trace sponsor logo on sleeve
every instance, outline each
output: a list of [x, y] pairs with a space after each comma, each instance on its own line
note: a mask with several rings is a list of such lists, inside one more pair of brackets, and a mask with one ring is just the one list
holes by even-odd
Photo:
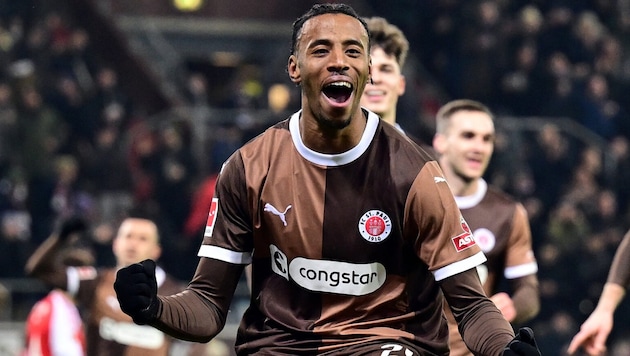
[[205, 230], [204, 236], [207, 237], [211, 237], [213, 232], [214, 227], [216, 222], [216, 217], [218, 209], [218, 202], [219, 202], [218, 198], [213, 198], [211, 204]]
[[457, 252], [463, 251], [475, 245], [475, 241], [468, 225], [462, 216], [460, 216], [460, 222], [461, 226], [464, 231], [463, 233], [456, 236], [451, 239]]

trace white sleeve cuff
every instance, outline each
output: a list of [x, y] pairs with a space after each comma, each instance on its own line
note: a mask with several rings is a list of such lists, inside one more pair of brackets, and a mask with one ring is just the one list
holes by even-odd
[[234, 264], [250, 264], [252, 261], [252, 252], [239, 252], [230, 250], [216, 246], [208, 245], [202, 245], [199, 250], [198, 255], [200, 257], [204, 257], [211, 258]]
[[447, 278], [457, 274], [475, 267], [485, 262], [487, 259], [483, 252], [478, 252], [478, 253], [463, 260], [458, 261], [433, 271], [434, 277], [436, 281], [440, 281]]

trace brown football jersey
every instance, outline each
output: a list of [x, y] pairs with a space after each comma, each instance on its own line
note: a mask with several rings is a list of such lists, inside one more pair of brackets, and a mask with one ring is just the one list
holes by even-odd
[[[472, 230], [475, 241], [487, 257], [487, 261], [477, 267], [486, 294], [490, 296], [498, 292], [498, 288], [501, 280], [519, 278], [537, 273], [538, 267], [532, 249], [531, 232], [526, 211], [522, 204], [500, 191], [491, 187], [482, 179], [479, 183], [479, 188], [474, 195], [463, 197], [454, 197], [464, 217]], [[454, 319], [445, 305], [446, 312], [449, 322], [451, 356], [472, 355], [464, 343], [460, 335]]]
[[[247, 264], [253, 261], [252, 302], [240, 325], [236, 347], [239, 354], [263, 353], [268, 354], [322, 353], [380, 339], [406, 339], [431, 354], [447, 354], [447, 326], [442, 313], [443, 297], [437, 282], [483, 263], [485, 259], [460, 213], [437, 162], [392, 126], [380, 124], [377, 115], [366, 112], [367, 125], [359, 144], [347, 152], [331, 155], [311, 151], [301, 141], [298, 112], [289, 119], [272, 127], [240, 149], [224, 164], [218, 182], [199, 256], [236, 264]], [[162, 319], [161, 323], [176, 325], [179, 321]]]

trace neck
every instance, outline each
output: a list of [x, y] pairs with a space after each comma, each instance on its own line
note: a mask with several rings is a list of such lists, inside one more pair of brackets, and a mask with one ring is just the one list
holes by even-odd
[[342, 128], [337, 128], [321, 123], [311, 115], [306, 115], [304, 110], [300, 119], [300, 131], [302, 140], [305, 146], [314, 151], [327, 154], [333, 154], [345, 152], [356, 146], [360, 141], [366, 126], [367, 119], [360, 108], [358, 111], [353, 114], [348, 125]]
[[452, 169], [448, 163], [441, 160], [440, 164], [443, 170], [444, 175], [448, 182], [450, 189], [454, 196], [459, 197], [464, 197], [472, 195], [476, 193], [478, 189], [479, 185], [480, 178], [469, 180], [465, 179], [459, 175], [454, 173]]
[[390, 124], [395, 126], [396, 124], [396, 112], [394, 111], [387, 114], [385, 114], [382, 116], [381, 117], [384, 121]]
[[453, 180], [447, 178], [449, 185], [454, 196], [460, 197], [464, 197], [473, 195], [477, 192], [479, 184], [479, 179], [475, 179], [471, 181], [465, 181], [458, 177]]

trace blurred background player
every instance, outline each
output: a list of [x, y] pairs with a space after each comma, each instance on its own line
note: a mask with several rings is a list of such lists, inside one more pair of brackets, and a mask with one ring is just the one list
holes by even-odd
[[[371, 45], [370, 54], [372, 66], [371, 77], [364, 89], [361, 99], [361, 105], [374, 112], [388, 123], [398, 128], [401, 132], [405, 132], [398, 122], [396, 115], [399, 98], [405, 93], [406, 81], [405, 77], [402, 73], [409, 49], [409, 43], [403, 32], [396, 26], [381, 17], [370, 17], [364, 19], [369, 27]], [[433, 150], [430, 145], [406, 133], [412, 140], [421, 145], [424, 149], [433, 154]]]
[[[35, 304], [27, 317], [25, 329], [25, 349], [21, 356], [86, 356], [86, 339], [84, 325], [75, 300], [68, 292], [59, 288], [55, 288]], [[69, 247], [63, 254], [62, 265], [78, 267], [94, 265], [94, 257], [88, 249], [79, 247]]]
[[402, 31], [382, 17], [365, 18], [370, 32], [371, 49], [370, 53], [372, 65], [371, 79], [365, 87], [361, 100], [361, 105], [376, 113], [386, 122], [402, 130], [396, 119], [396, 113], [398, 100], [405, 92], [406, 81], [402, 72], [409, 49], [409, 43]]
[[[81, 219], [70, 219], [64, 222], [58, 233], [53, 233], [33, 254], [26, 264], [26, 273], [41, 280], [49, 285], [66, 291], [73, 296], [84, 313], [86, 329], [88, 355], [168, 355], [173, 339], [154, 328], [134, 324], [129, 316], [120, 310], [113, 287], [116, 272], [118, 269], [149, 258], [156, 260], [161, 256], [160, 238], [157, 225], [149, 218], [132, 216], [124, 219], [120, 225], [112, 245], [117, 264], [114, 268], [76, 267], [68, 267], [58, 263], [58, 257], [67, 244], [70, 235], [83, 232], [88, 228]], [[181, 283], [169, 275], [161, 268], [157, 267], [156, 274], [159, 291], [171, 294], [182, 289]]]
[[597, 356], [604, 355], [606, 351], [606, 341], [613, 327], [614, 317], [614, 313], [625, 295], [626, 290], [630, 284], [630, 231], [628, 231], [616, 252], [609, 273], [606, 284], [605, 284], [597, 305], [591, 314], [581, 326], [580, 330], [573, 338], [568, 348], [568, 352], [571, 356], [581, 347], [590, 356]]
[[[506, 194], [491, 186], [482, 178], [490, 161], [494, 149], [495, 131], [493, 114], [484, 104], [470, 100], [455, 100], [444, 105], [437, 113], [436, 132], [433, 143], [441, 168], [464, 218], [468, 223], [478, 244], [487, 257], [487, 261], [477, 267], [484, 289], [508, 321], [512, 323], [521, 323], [535, 317], [540, 309], [537, 273], [538, 268], [532, 249], [532, 238], [527, 213], [523, 205]], [[472, 355], [462, 340], [449, 308], [445, 307], [449, 322], [451, 355]], [[509, 293], [501, 291], [506, 286]]]

